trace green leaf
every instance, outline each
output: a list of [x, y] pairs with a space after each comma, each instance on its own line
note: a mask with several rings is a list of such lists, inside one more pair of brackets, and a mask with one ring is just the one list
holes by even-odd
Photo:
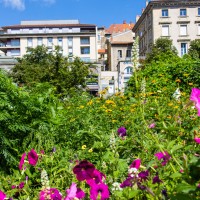
[[177, 178], [179, 178], [183, 175], [181, 173], [177, 172], [175, 173], [173, 173], [170, 177], [174, 179]]
[[179, 184], [177, 187], [177, 191], [180, 192], [182, 192], [187, 194], [188, 193], [196, 190], [196, 186], [193, 186], [185, 183], [181, 183], [183, 184]]

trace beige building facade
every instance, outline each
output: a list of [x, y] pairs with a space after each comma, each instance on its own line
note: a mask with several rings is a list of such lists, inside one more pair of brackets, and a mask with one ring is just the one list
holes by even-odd
[[50, 20], [48, 21], [22, 21], [20, 25], [14, 25], [2, 27], [2, 31], [0, 33], [0, 50], [7, 56], [18, 57], [22, 57], [27, 51], [27, 47], [35, 48], [35, 47], [43, 45], [47, 47], [49, 52], [53, 52], [56, 46], [60, 46], [61, 52], [64, 56], [75, 56], [80, 57], [83, 61], [90, 62], [97, 61], [97, 30], [96, 25], [86, 24], [80, 24], [78, 20]]
[[196, 39], [200, 39], [200, 0], [151, 0], [147, 5], [142, 14], [137, 21], [133, 29], [135, 35], [139, 37], [139, 48], [140, 52], [139, 53], [142, 58], [144, 56], [151, 51], [152, 44], [159, 38], [162, 37], [171, 39], [179, 54], [180, 57], [187, 53], [191, 41]]

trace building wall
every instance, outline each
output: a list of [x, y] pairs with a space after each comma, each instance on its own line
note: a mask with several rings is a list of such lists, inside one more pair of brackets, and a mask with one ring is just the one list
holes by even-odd
[[[182, 56], [181, 47], [181, 43], [187, 44], [187, 50], [191, 41], [195, 39], [200, 39], [200, 16], [198, 12], [198, 8], [200, 8], [200, 0], [195, 1], [191, 0], [192, 1], [175, 1], [177, 2], [163, 0], [162, 2], [157, 1], [155, 2], [150, 2], [136, 23], [133, 29], [135, 33], [139, 38], [140, 56], [144, 56], [151, 51], [151, 47], [155, 40], [161, 37], [166, 37], [173, 40], [173, 44], [177, 49], [180, 57]], [[180, 26], [187, 25], [187, 35], [180, 35]], [[167, 36], [162, 34], [162, 26], [169, 26], [169, 35]], [[180, 9], [187, 9], [187, 16], [180, 16]], [[168, 9], [168, 17], [162, 17], [162, 9]]]

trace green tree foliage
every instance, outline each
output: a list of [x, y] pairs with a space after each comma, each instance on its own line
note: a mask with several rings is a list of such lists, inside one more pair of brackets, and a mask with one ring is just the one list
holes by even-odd
[[[59, 117], [56, 116], [57, 111], [57, 107], [59, 107], [59, 102], [56, 97], [54, 97], [52, 89], [48, 84], [43, 84], [38, 86], [32, 91], [27, 92], [23, 89], [16, 86], [4, 73], [0, 71], [0, 137], [0, 168], [8, 169], [7, 166], [11, 166], [16, 168], [18, 165], [19, 159], [18, 155], [24, 152], [26, 148], [30, 145], [35, 147], [40, 150], [45, 145], [52, 147], [52, 144], [48, 144], [54, 142], [54, 138], [56, 133], [56, 124], [58, 124]], [[45, 142], [46, 138], [50, 140]]]
[[60, 48], [56, 47], [54, 53], [48, 53], [48, 48], [43, 46], [39, 46], [35, 48], [29, 48], [26, 55], [23, 56], [23, 58], [18, 59], [18, 64], [14, 67], [12, 71], [11, 76], [15, 82], [24, 84], [28, 86], [32, 86], [36, 83], [41, 83], [48, 82], [55, 87], [58, 94], [68, 94], [70, 91], [78, 89], [85, 86], [85, 78], [88, 74], [88, 66], [82, 62], [79, 58], [74, 58], [74, 62], [69, 62], [68, 58], [61, 55], [60, 52]]
[[200, 39], [196, 39], [192, 41], [191, 40], [189, 51], [188, 49], [188, 54], [194, 59], [200, 59]]
[[173, 41], [167, 38], [158, 38], [155, 42], [155, 44], [153, 44], [151, 53], [148, 54], [146, 58], [146, 63], [148, 63], [153, 61], [157, 61], [163, 59], [161, 60], [166, 60], [172, 57], [177, 57], [178, 55], [177, 49], [173, 46], [172, 42]]

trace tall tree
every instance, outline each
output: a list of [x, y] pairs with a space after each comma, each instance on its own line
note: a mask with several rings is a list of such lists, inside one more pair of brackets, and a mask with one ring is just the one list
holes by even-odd
[[48, 82], [52, 85], [56, 87], [57, 94], [66, 95], [69, 91], [78, 89], [85, 86], [85, 78], [88, 74], [88, 66], [79, 59], [78, 57], [74, 58], [74, 62], [69, 62], [69, 58], [61, 55], [59, 47], [56, 47], [54, 52], [50, 53], [48, 52], [48, 48], [43, 46], [39, 46], [35, 48], [29, 48], [26, 55], [19, 59], [18, 58], [18, 62], [10, 74], [14, 81], [18, 83], [22, 83], [28, 86], [32, 86], [36, 83], [41, 83]]

